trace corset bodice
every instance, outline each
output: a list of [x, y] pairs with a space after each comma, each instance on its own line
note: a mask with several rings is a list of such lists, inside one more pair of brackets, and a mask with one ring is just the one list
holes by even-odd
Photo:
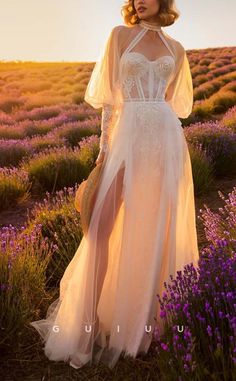
[[175, 62], [173, 57], [169, 55], [162, 56], [152, 61], [146, 58], [146, 56], [141, 53], [132, 51], [134, 52], [126, 52], [123, 56], [121, 62], [121, 84], [122, 94], [124, 101], [152, 100], [164, 100], [167, 82], [174, 68]]

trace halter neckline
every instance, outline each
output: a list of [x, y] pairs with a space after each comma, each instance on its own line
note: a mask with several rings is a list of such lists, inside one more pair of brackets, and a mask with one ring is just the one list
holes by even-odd
[[161, 26], [154, 22], [152, 22], [145, 20], [141, 19], [139, 23], [139, 25], [146, 29], [152, 30], [159, 31], [161, 30]]

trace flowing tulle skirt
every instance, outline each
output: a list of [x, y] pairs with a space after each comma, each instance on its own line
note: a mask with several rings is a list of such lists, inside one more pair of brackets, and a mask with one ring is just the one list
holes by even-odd
[[[90, 353], [86, 362], [91, 364], [101, 361], [111, 368], [115, 365], [121, 353], [135, 357], [140, 353], [146, 353], [151, 343], [155, 324], [162, 330], [162, 321], [159, 316], [160, 308], [156, 294], [164, 291], [164, 281], [168, 281], [171, 273], [174, 277], [177, 271], [183, 269], [184, 265], [192, 262], [197, 266], [199, 257], [196, 234], [194, 193], [191, 164], [188, 148], [180, 121], [169, 105], [164, 102], [124, 102], [112, 132], [110, 149], [105, 158], [106, 161], [87, 236], [83, 237], [75, 254], [65, 271], [60, 283], [60, 297], [50, 305], [45, 319], [30, 323], [38, 330], [45, 343], [44, 352], [49, 359], [57, 361], [61, 360], [75, 363], [82, 359], [81, 353]], [[109, 230], [103, 221], [107, 219], [114, 222], [108, 238], [102, 233]], [[98, 315], [99, 321], [99, 335], [95, 333], [94, 325]], [[122, 187], [117, 175], [123, 167]]]

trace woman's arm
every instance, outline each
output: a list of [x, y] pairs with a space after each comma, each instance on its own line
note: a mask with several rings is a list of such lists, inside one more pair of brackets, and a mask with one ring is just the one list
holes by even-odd
[[111, 133], [114, 126], [116, 115], [116, 107], [108, 104], [104, 104], [103, 107], [102, 111], [101, 126], [101, 133], [99, 146], [100, 150], [97, 158], [96, 163], [100, 161], [100, 159], [102, 160], [106, 152], [108, 151], [110, 142]]
[[109, 144], [109, 136], [110, 128], [112, 124], [113, 116], [113, 106], [108, 104], [105, 104], [103, 107], [102, 111], [101, 128], [100, 145], [99, 143], [100, 151], [106, 152], [108, 148]]

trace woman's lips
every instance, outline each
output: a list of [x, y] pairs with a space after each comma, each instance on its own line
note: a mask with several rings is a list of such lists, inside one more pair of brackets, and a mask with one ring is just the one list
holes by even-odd
[[140, 13], [144, 12], [146, 9], [147, 8], [139, 8], [138, 11]]

